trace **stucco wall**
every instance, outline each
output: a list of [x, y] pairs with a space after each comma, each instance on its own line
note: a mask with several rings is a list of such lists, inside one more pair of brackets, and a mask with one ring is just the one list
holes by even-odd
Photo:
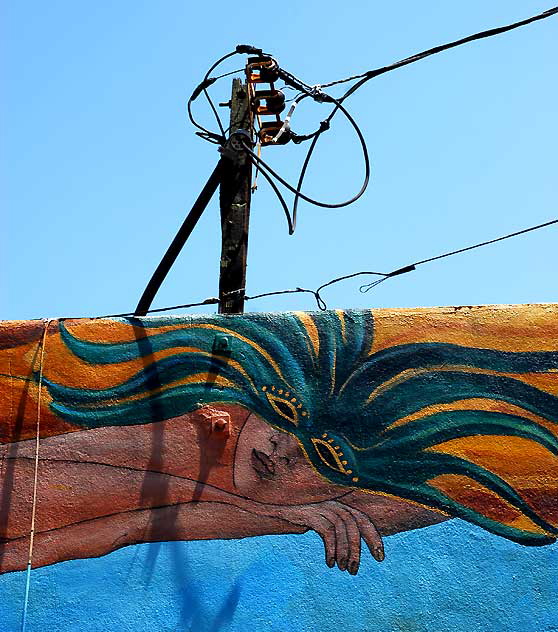
[[558, 630], [558, 580], [556, 540], [558, 517], [558, 305], [532, 305], [132, 319], [8, 322], [0, 324], [0, 596], [0, 622], [5, 630], [20, 628], [33, 514], [35, 518], [27, 625], [28, 630], [417, 630]]

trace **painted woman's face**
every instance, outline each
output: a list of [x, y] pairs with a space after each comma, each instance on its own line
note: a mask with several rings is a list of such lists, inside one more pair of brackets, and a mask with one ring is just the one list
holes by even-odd
[[237, 446], [234, 463], [234, 483], [238, 492], [262, 502], [290, 504], [299, 504], [303, 502], [316, 502], [330, 498], [345, 490], [329, 483], [318, 474], [305, 456], [296, 439], [290, 434], [275, 429], [255, 415], [251, 413], [241, 430]]

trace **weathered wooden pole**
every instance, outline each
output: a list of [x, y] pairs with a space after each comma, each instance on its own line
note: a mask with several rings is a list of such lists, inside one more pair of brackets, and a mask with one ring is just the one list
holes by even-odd
[[[233, 139], [223, 153], [223, 160], [220, 190], [220, 199], [222, 244], [220, 264], [219, 299], [219, 314], [243, 313], [244, 303], [249, 222], [252, 172], [251, 161], [241, 147], [240, 142]], [[248, 86], [239, 79], [234, 78], [230, 106], [230, 135], [237, 130], [244, 130], [252, 140], [253, 126]]]

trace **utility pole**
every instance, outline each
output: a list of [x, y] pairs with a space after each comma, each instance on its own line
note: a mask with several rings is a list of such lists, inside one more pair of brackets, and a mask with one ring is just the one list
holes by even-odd
[[[220, 204], [222, 243], [220, 265], [219, 294], [219, 314], [243, 313], [246, 278], [246, 269], [248, 238], [251, 191], [252, 163], [242, 148], [238, 139], [232, 139], [223, 152], [220, 191]], [[238, 130], [243, 130], [253, 139], [253, 123], [248, 85], [239, 79], [233, 79], [230, 106], [230, 124], [229, 135]]]

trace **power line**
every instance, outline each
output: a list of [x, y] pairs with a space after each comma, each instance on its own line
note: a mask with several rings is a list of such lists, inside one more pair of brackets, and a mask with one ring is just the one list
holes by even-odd
[[340, 100], [344, 100], [346, 98], [367, 81], [375, 77], [407, 65], [421, 60], [427, 57], [470, 42], [494, 36], [529, 24], [552, 16], [558, 13], [558, 7], [554, 7], [539, 14], [511, 24], [486, 30], [445, 44], [434, 47], [398, 61], [389, 65], [349, 77], [323, 84], [319, 87], [323, 88], [351, 81], [357, 79], [362, 78], [365, 80], [352, 87], [342, 96]]
[[[368, 150], [365, 139], [358, 125], [342, 103], [370, 79], [438, 53], [470, 42], [500, 34], [548, 17], [558, 13], [558, 6], [542, 13], [514, 23], [480, 32], [449, 43], [434, 47], [389, 65], [318, 86], [311, 86], [283, 68], [268, 54], [261, 49], [248, 45], [238, 45], [235, 50], [224, 55], [211, 65], [200, 84], [193, 91], [187, 103], [188, 115], [193, 125], [198, 128], [197, 134], [206, 140], [219, 145], [222, 152], [226, 150], [226, 143], [236, 139], [248, 157], [266, 179], [280, 202], [286, 217], [290, 235], [295, 232], [298, 204], [301, 199], [316, 206], [333, 209], [348, 206], [360, 198], [366, 190], [370, 179], [370, 163]], [[208, 88], [219, 79], [238, 73], [241, 68], [210, 77], [211, 73], [223, 62], [236, 54], [250, 54], [271, 63], [276, 74], [272, 82], [279, 76], [289, 86], [299, 91], [282, 125], [271, 143], [278, 141], [282, 135], [287, 135], [296, 143], [312, 140], [303, 163], [296, 187], [289, 183], [255, 152], [237, 130], [229, 138], [215, 106], [208, 92]], [[330, 128], [330, 124], [337, 111], [342, 112], [356, 132], [362, 150], [365, 172], [363, 184], [357, 194], [340, 203], [327, 203], [310, 197], [302, 192], [302, 187], [309, 164], [320, 136]], [[217, 167], [148, 284], [136, 309], [136, 315], [146, 314], [157, 291], [220, 181], [220, 171]], [[309, 97], [318, 102], [328, 102], [335, 106], [316, 132], [305, 135], [294, 134], [290, 128], [290, 120], [298, 103]], [[203, 92], [219, 126], [219, 133], [210, 131], [196, 121], [192, 113], [192, 104]], [[366, 292], [386, 279], [415, 269], [417, 265], [514, 236], [508, 235], [495, 240], [419, 262], [384, 275], [372, 283], [360, 287], [361, 291]], [[338, 99], [324, 92], [323, 88], [355, 80], [360, 79]], [[287, 292], [311, 292], [315, 296], [319, 309], [325, 309], [325, 303], [320, 295], [320, 290], [343, 279], [364, 273], [356, 273], [347, 277], [332, 280], [314, 291], [298, 288]], [[275, 181], [281, 184], [294, 194], [292, 213], [289, 209]], [[188, 307], [209, 304], [205, 302], [179, 307]], [[212, 192], [205, 191], [211, 184]], [[272, 294], [283, 293], [288, 291], [272, 292]], [[531, 231], [540, 226], [518, 233]]]
[[[445, 258], [501, 241], [523, 234], [530, 232], [558, 223], [558, 218], [548, 222], [525, 229], [502, 236], [494, 239], [485, 241], [477, 244], [452, 251], [415, 262], [403, 268], [398, 269], [385, 276], [387, 278], [408, 272], [413, 271], [417, 266]], [[361, 286], [360, 291], [364, 293], [386, 279], [384, 278], [370, 284]]]
[[[299, 287], [293, 289], [277, 290], [244, 297], [246, 301], [284, 294], [309, 293], [313, 295], [316, 301], [318, 309], [323, 311], [327, 309], [327, 305], [321, 294], [322, 290], [334, 284], [359, 276], [372, 275], [382, 277], [370, 283], [360, 286], [360, 292], [365, 293], [386, 280], [415, 270], [417, 266], [456, 255], [468, 251], [489, 245], [556, 224], [558, 224], [558, 218], [544, 223], [501, 236], [493, 239], [484, 241], [476, 244], [417, 261], [386, 273], [374, 271], [361, 271], [337, 277], [321, 285], [315, 290]], [[141, 315], [145, 315], [149, 313], [159, 313], [179, 309], [184, 309], [221, 303], [218, 298], [212, 297], [199, 302], [177, 305], [161, 308], [145, 310]], [[138, 316], [137, 312], [128, 312], [94, 317], [95, 318], [104, 318]], [[244, 288], [236, 292], [245, 292]]]
[[[300, 198], [304, 199], [300, 192], [308, 166], [318, 141], [322, 133], [330, 128], [331, 121], [340, 108], [340, 104], [371, 79], [404, 66], [421, 60], [427, 57], [467, 43], [497, 35], [529, 24], [536, 21], [548, 18], [558, 13], [558, 7], [554, 7], [542, 13], [508, 25], [487, 30], [456, 40], [452, 42], [434, 47], [398, 61], [389, 65], [345, 78], [316, 86], [308, 92], [299, 80], [295, 79], [297, 88], [301, 89], [306, 96], [310, 96], [317, 100], [326, 101], [331, 101], [331, 97], [323, 92], [324, 88], [359, 79], [362, 79], [355, 84], [335, 102], [335, 106], [326, 119], [322, 121], [318, 130], [303, 137], [292, 138], [296, 142], [312, 139], [301, 170], [293, 204], [292, 214], [296, 221], [297, 209]], [[282, 76], [288, 84], [290, 76], [287, 74]]]
[[[324, 208], [338, 208], [350, 205], [365, 193], [369, 181], [370, 169], [366, 142], [357, 124], [342, 104], [345, 100], [371, 79], [441, 52], [478, 40], [501, 34], [552, 16], [558, 13], [558, 7], [554, 7], [541, 13], [513, 23], [479, 32], [451, 42], [433, 47], [385, 66], [319, 85], [311, 86], [280, 66], [273, 57], [259, 48], [249, 45], [238, 45], [235, 50], [228, 53], [212, 64], [201, 83], [195, 88], [188, 102], [188, 115], [193, 125], [198, 128], [197, 134], [205, 140], [223, 146], [227, 141], [225, 129], [207, 89], [219, 79], [240, 72], [240, 69], [210, 77], [211, 73], [224, 61], [237, 54], [248, 54], [267, 59], [276, 64], [278, 76], [285, 82], [286, 86], [298, 91], [299, 95], [295, 99], [281, 129], [274, 139], [276, 141], [284, 134], [288, 134], [294, 143], [300, 143], [308, 140], [312, 140], [304, 160], [296, 187], [287, 182], [259, 156], [254, 153], [245, 145], [252, 161], [262, 172], [277, 196], [286, 215], [289, 227], [289, 234], [293, 234], [296, 224], [298, 206], [301, 199]], [[321, 202], [302, 193], [302, 187], [308, 167], [319, 139], [324, 132], [329, 129], [332, 120], [339, 110], [344, 114], [356, 132], [363, 151], [365, 170], [364, 184], [359, 192], [347, 201], [336, 204]], [[328, 102], [334, 105], [333, 109], [317, 130], [309, 134], [303, 135], [295, 134], [290, 127], [290, 119], [298, 103], [308, 97], [318, 102]], [[219, 127], [219, 132], [212, 132], [198, 123], [192, 115], [192, 103], [201, 93], [205, 95]], [[357, 80], [342, 96], [337, 99], [324, 92], [325, 88], [349, 82]], [[294, 194], [292, 212], [289, 211], [276, 185], [272, 181], [272, 177]]]

